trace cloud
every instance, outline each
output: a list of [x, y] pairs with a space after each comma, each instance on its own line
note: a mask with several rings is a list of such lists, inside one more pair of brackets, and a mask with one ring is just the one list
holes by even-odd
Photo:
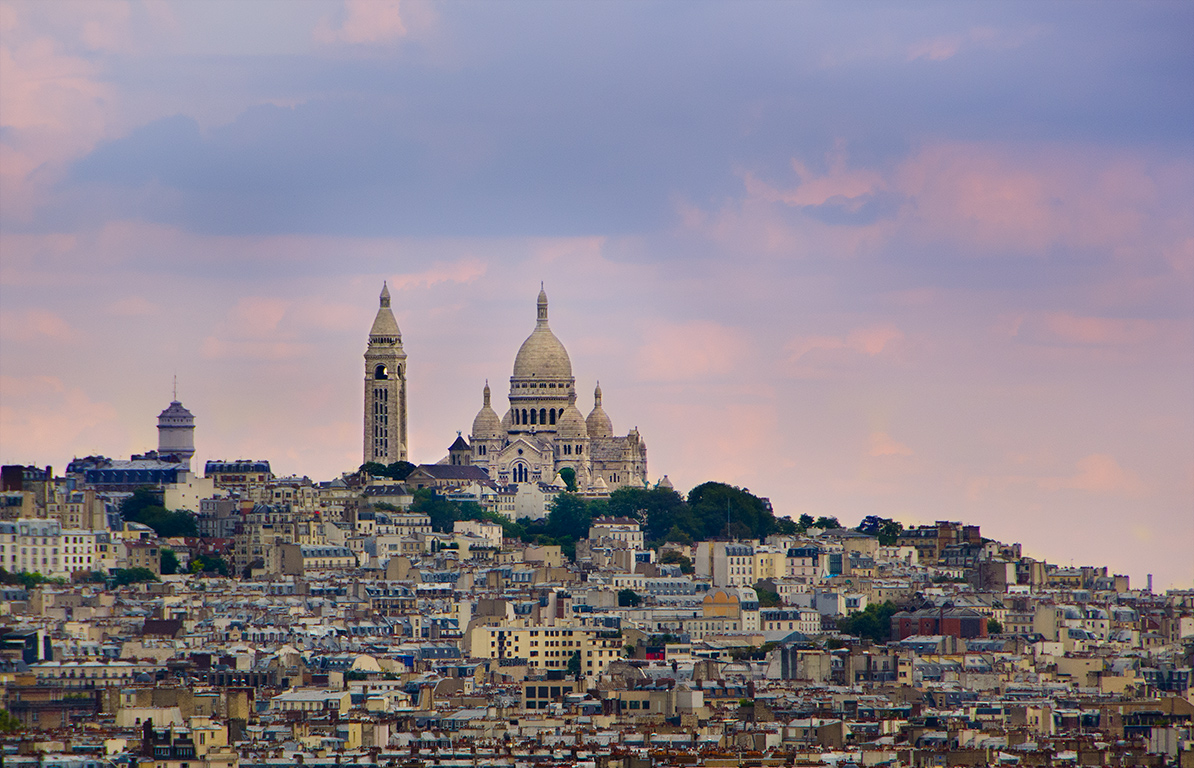
[[928, 60], [936, 62], [951, 59], [964, 49], [1007, 50], [1021, 47], [1045, 31], [1043, 25], [1035, 25], [1028, 28], [1019, 30], [1005, 30], [989, 27], [975, 27], [965, 32], [927, 38], [916, 41], [907, 48], [906, 61]]
[[1050, 491], [1075, 490], [1094, 494], [1136, 496], [1141, 494], [1147, 489], [1137, 474], [1120, 466], [1112, 456], [1105, 454], [1091, 454], [1078, 461], [1075, 472], [1071, 475], [1044, 478], [1038, 481], [1039, 488]]
[[102, 444], [99, 435], [119, 435], [123, 433], [114, 408], [106, 402], [94, 402], [81, 387], [68, 387], [57, 376], [20, 376], [0, 375], [0, 434], [4, 438], [0, 443], [0, 459], [5, 463], [43, 462], [54, 457], [74, 456]]
[[748, 342], [738, 330], [707, 321], [694, 321], [682, 324], [664, 322], [648, 326], [643, 333], [644, 340], [636, 355], [637, 374], [641, 379], [656, 381], [692, 381], [725, 376], [733, 371], [742, 357]]
[[910, 456], [914, 453], [908, 446], [895, 440], [885, 432], [872, 432], [869, 439], [869, 455], [873, 457], [896, 456]]
[[32, 342], [48, 340], [59, 341], [69, 341], [77, 336], [67, 321], [57, 314], [49, 311], [37, 309], [29, 309], [15, 312], [0, 312], [0, 337], [10, 341]]
[[469, 256], [450, 262], [434, 264], [419, 272], [398, 275], [389, 279], [389, 285], [396, 291], [430, 287], [442, 283], [468, 283], [483, 277], [487, 268], [486, 263], [477, 258]]
[[818, 378], [828, 375], [832, 369], [848, 364], [851, 358], [871, 358], [881, 355], [895, 343], [905, 338], [903, 332], [891, 324], [879, 324], [856, 329], [843, 336], [823, 335], [799, 336], [786, 343], [785, 349], [792, 372], [801, 377]]
[[314, 32], [315, 41], [323, 44], [346, 43], [353, 45], [390, 43], [406, 36], [408, 31], [403, 19], [400, 0], [345, 0], [341, 19], [338, 24], [329, 17], [322, 18]]

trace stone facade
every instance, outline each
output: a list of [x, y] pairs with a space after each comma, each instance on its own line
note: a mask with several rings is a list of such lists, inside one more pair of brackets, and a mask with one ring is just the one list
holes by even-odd
[[406, 387], [406, 356], [402, 344], [401, 333], [390, 306], [391, 296], [384, 282], [379, 301], [379, 308], [369, 334], [368, 346], [365, 356], [363, 461], [385, 464], [408, 460]]
[[483, 407], [475, 418], [468, 445], [471, 464], [483, 468], [498, 485], [540, 483], [565, 484], [557, 479], [565, 467], [574, 470], [578, 492], [600, 496], [622, 486], [645, 486], [647, 482], [646, 445], [636, 428], [624, 436], [614, 436], [611, 420], [603, 408], [601, 386], [595, 388], [593, 409], [586, 419], [576, 406], [576, 389], [569, 354], [548, 325], [548, 300], [542, 289], [538, 297], [536, 327], [518, 351], [510, 380], [509, 409], [501, 420], [491, 406], [491, 392], [487, 382], [483, 392]]

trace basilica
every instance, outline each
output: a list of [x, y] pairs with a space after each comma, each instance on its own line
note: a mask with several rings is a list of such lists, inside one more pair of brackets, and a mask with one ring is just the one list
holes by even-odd
[[[475, 418], [468, 439], [460, 436], [450, 448], [445, 463], [478, 467], [499, 485], [540, 483], [565, 486], [566, 469], [572, 470], [577, 491], [598, 497], [623, 486], [647, 486], [647, 445], [635, 428], [624, 436], [614, 436], [612, 421], [603, 407], [600, 384], [594, 390], [594, 406], [586, 418], [577, 407], [576, 382], [568, 352], [549, 327], [547, 294], [541, 289], [538, 297], [536, 326], [517, 352], [510, 381], [509, 408], [501, 418], [492, 407], [489, 383], [483, 389], [483, 406]], [[388, 291], [384, 290], [366, 354], [365, 460], [387, 463], [406, 458], [405, 355], [401, 349], [401, 337], [391, 311]]]

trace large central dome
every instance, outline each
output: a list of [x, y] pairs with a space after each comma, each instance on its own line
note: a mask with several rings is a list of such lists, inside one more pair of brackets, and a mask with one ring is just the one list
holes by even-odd
[[549, 328], [547, 314], [547, 297], [545, 291], [541, 289], [538, 299], [538, 314], [536, 328], [521, 346], [514, 363], [513, 379], [572, 379], [572, 371], [570, 359], [564, 346]]

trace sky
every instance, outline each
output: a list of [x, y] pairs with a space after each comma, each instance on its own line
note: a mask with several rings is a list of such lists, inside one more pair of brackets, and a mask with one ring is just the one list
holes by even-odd
[[411, 460], [434, 463], [476, 414], [487, 379], [502, 412], [515, 352], [533, 327], [540, 281], [551, 299], [551, 326], [570, 352], [583, 413], [598, 379], [617, 433], [637, 426], [647, 442], [651, 482], [666, 474], [680, 491], [716, 479], [770, 498], [779, 515], [832, 515], [851, 526], [870, 513], [912, 524], [961, 519], [1050, 563], [1103, 565], [1159, 588], [1194, 586], [1194, 52], [1192, 3], [390, 2], [383, 0], [172, 0], [0, 2], [0, 461], [63, 467], [74, 455], [124, 456], [156, 447], [155, 420], [173, 393], [196, 415], [197, 465], [208, 459], [268, 459], [276, 472], [329, 480], [361, 463], [363, 350], [383, 280], [388, 282], [408, 355]]

